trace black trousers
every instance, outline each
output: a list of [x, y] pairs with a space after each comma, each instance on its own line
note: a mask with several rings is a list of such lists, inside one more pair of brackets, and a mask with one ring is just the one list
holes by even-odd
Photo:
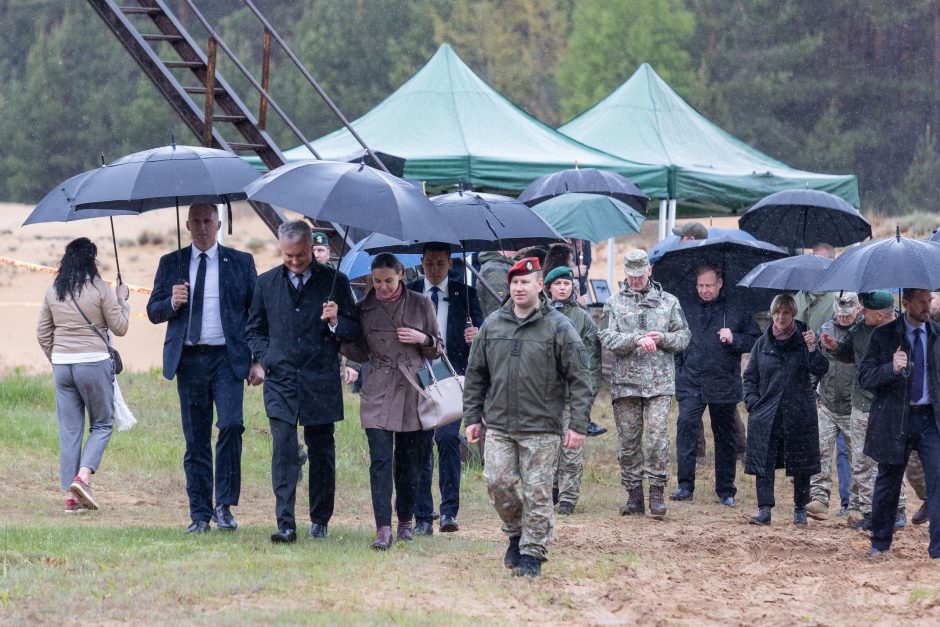
[[[333, 514], [335, 493], [335, 455], [334, 424], [303, 426], [304, 440], [308, 451], [309, 479], [308, 483], [309, 491], [310, 518], [312, 523], [327, 524]], [[272, 486], [276, 499], [275, 512], [279, 529], [296, 529], [295, 510], [296, 488], [299, 470], [298, 461], [297, 425], [269, 416], [273, 444], [272, 461]]]
[[395, 509], [399, 523], [411, 522], [414, 515], [418, 481], [421, 471], [424, 431], [396, 432], [373, 428], [367, 428], [366, 433], [369, 445], [370, 459], [370, 481], [372, 502], [376, 527], [391, 526], [393, 481], [396, 498]]
[[679, 403], [676, 440], [679, 487], [695, 492], [696, 449], [704, 431], [703, 424], [703, 413], [708, 406], [714, 439], [715, 471], [715, 489], [719, 497], [734, 497], [737, 491], [735, 486], [736, 458], [736, 451], [734, 423], [736, 416], [736, 403], [712, 403], [706, 404], [695, 398], [683, 398]]
[[[775, 507], [775, 501], [774, 489], [776, 466], [776, 460], [779, 452], [785, 445], [781, 418], [778, 413], [773, 426], [772, 432], [768, 446], [765, 468], [763, 474], [756, 477], [756, 487], [758, 507]], [[795, 508], [804, 508], [810, 499], [810, 486], [812, 474], [807, 473], [795, 473], [793, 477], [794, 503]]]
[[[213, 509], [213, 483], [216, 505], [238, 506], [240, 491], [240, 462], [242, 449], [244, 381], [236, 377], [230, 365], [225, 346], [184, 347], [176, 374], [177, 387], [180, 400], [182, 429], [186, 445], [183, 463], [191, 520], [209, 522]], [[213, 405], [217, 418], [218, 436], [216, 445], [214, 474], [212, 445]]]

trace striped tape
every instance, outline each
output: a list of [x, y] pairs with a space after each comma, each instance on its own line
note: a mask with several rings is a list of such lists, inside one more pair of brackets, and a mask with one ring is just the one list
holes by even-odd
[[[22, 268], [34, 271], [47, 273], [55, 275], [57, 271], [55, 268], [5, 257], [0, 257], [0, 263], [15, 267]], [[150, 288], [143, 287], [130, 284], [126, 284], [130, 291], [146, 295], [150, 295], [152, 291]], [[116, 282], [109, 280], [104, 281], [110, 286], [114, 286]]]

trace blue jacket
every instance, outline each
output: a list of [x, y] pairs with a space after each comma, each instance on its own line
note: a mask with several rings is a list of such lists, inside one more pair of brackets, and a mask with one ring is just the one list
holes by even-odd
[[[446, 298], [448, 303], [447, 337], [444, 338], [447, 356], [457, 373], [464, 374], [467, 366], [470, 349], [464, 338], [464, 332], [467, 327], [468, 301], [470, 318], [474, 326], [479, 328], [482, 324], [484, 317], [479, 298], [475, 289], [459, 282], [449, 280]], [[408, 289], [420, 293], [424, 292], [424, 277], [407, 284]]]
[[[257, 275], [253, 258], [250, 254], [218, 245], [220, 310], [228, 357], [234, 374], [241, 379], [247, 379], [251, 363], [251, 353], [246, 340], [246, 328], [249, 308], [252, 300]], [[155, 324], [168, 322], [163, 353], [163, 376], [169, 380], [175, 377], [182, 352], [188, 320], [188, 304], [174, 311], [171, 303], [172, 287], [180, 282], [179, 267], [183, 268], [184, 278], [188, 279], [192, 245], [165, 255], [160, 260], [151, 295], [147, 305], [148, 319]]]

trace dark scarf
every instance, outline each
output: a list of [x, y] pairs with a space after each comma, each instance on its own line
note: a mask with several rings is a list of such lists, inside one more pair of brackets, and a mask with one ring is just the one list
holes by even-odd
[[771, 326], [772, 332], [775, 340], [781, 343], [793, 336], [796, 331], [796, 323], [794, 318], [788, 327], [781, 332], [778, 332], [776, 327], [772, 323]]

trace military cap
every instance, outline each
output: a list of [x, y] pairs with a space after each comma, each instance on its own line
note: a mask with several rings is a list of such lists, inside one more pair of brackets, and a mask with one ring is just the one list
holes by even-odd
[[854, 292], [844, 292], [835, 298], [833, 302], [835, 315], [849, 315], [854, 312], [859, 302], [858, 295]]
[[509, 270], [507, 276], [507, 281], [511, 282], [512, 278], [517, 275], [521, 276], [536, 272], [541, 270], [540, 264], [538, 258], [534, 257], [526, 257], [516, 262]]
[[554, 280], [563, 279], [573, 280], [573, 271], [570, 267], [564, 266], [558, 266], [549, 272], [544, 281], [545, 287], [549, 287]]
[[680, 227], [676, 227], [672, 229], [672, 233], [680, 237], [686, 237], [697, 240], [703, 240], [708, 238], [708, 233], [706, 227], [700, 223], [695, 221], [691, 221], [684, 224]]
[[879, 290], [873, 292], [860, 294], [860, 299], [862, 304], [866, 309], [875, 310], [883, 310], [894, 306], [895, 302], [892, 293], [887, 290]]
[[624, 260], [625, 273], [629, 276], [637, 277], [646, 274], [650, 266], [649, 259], [647, 252], [641, 249], [633, 249], [626, 253]]
[[317, 231], [313, 231], [311, 235], [312, 237], [312, 246], [329, 246], [329, 240], [327, 235], [323, 232]]

